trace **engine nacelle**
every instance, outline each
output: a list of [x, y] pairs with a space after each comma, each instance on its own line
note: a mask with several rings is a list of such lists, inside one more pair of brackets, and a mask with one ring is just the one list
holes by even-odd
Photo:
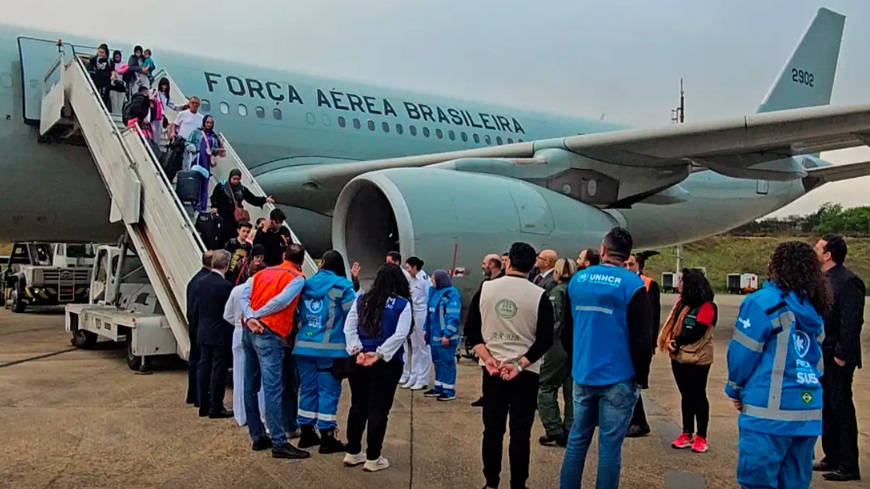
[[362, 279], [371, 279], [389, 251], [398, 250], [404, 257], [417, 256], [424, 260], [429, 274], [438, 269], [465, 268], [466, 278], [455, 278], [455, 285], [465, 292], [476, 289], [480, 281], [480, 262], [487, 253], [504, 253], [514, 241], [529, 242], [537, 250], [552, 248], [564, 257], [575, 258], [579, 251], [587, 247], [598, 247], [604, 234], [617, 224], [614, 218], [597, 208], [532, 184], [504, 177], [431, 168], [400, 168], [366, 173], [351, 180], [342, 191], [336, 203], [332, 226], [332, 245], [351, 262], [360, 262]]

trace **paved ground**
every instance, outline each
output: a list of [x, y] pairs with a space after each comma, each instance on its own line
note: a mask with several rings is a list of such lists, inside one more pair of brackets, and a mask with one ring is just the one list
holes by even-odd
[[[182, 370], [164, 370], [145, 377], [132, 374], [125, 365], [122, 349], [106, 348], [90, 351], [70, 350], [61, 315], [54, 312], [16, 315], [0, 310], [0, 488], [181, 488], [185, 487], [226, 488], [318, 487], [323, 488], [476, 488], [483, 485], [479, 448], [482, 429], [479, 411], [469, 405], [479, 394], [479, 370], [466, 359], [459, 366], [459, 400], [442, 404], [402, 390], [396, 397], [384, 450], [393, 468], [375, 475], [341, 466], [341, 455], [315, 456], [303, 462], [280, 461], [250, 450], [246, 431], [231, 420], [201, 420], [183, 401], [186, 378]], [[622, 488], [733, 488], [736, 462], [736, 415], [722, 391], [725, 377], [723, 357], [740, 298], [727, 296], [720, 298], [721, 326], [717, 333], [718, 362], [714, 365], [709, 391], [712, 408], [710, 435], [711, 450], [706, 455], [670, 450], [669, 443], [679, 431], [679, 398], [667, 363], [662, 355], [655, 358], [651, 389], [644, 392], [653, 429], [652, 436], [625, 442]], [[530, 488], [556, 488], [563, 450], [541, 447], [533, 443]], [[870, 378], [859, 372], [855, 385], [861, 433], [862, 465], [868, 478], [870, 471]], [[834, 485], [817, 478], [813, 487], [849, 488], [870, 487], [870, 482]], [[594, 476], [594, 446], [587, 467], [588, 484]], [[340, 407], [341, 427], [348, 407], [346, 394]], [[540, 424], [535, 424], [534, 437], [542, 435]]]

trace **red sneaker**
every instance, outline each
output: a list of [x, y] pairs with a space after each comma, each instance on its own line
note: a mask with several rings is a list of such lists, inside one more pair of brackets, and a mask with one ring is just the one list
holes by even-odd
[[672, 448], [677, 449], [682, 449], [689, 448], [693, 446], [694, 438], [692, 434], [682, 433], [672, 444]]
[[696, 453], [703, 453], [707, 451], [708, 447], [706, 438], [699, 436], [695, 436], [694, 441], [692, 445], [692, 451]]

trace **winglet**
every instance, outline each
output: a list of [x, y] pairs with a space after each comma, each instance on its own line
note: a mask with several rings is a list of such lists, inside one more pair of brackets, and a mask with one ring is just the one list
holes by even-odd
[[845, 16], [825, 8], [820, 8], [814, 19], [757, 111], [758, 113], [825, 105], [830, 103], [845, 22]]

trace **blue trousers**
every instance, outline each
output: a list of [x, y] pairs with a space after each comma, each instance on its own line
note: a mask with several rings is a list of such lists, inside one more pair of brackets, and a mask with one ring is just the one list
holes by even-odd
[[456, 345], [445, 346], [439, 342], [431, 344], [431, 352], [433, 360], [435, 373], [434, 390], [437, 392], [442, 392], [448, 395], [455, 395], [457, 370], [456, 369]]
[[569, 436], [560, 476], [560, 489], [580, 489], [586, 456], [596, 427], [599, 426], [599, 441], [596, 489], [618, 489], [621, 472], [622, 446], [640, 392], [632, 379], [608, 386], [585, 386], [574, 383], [573, 392], [574, 420]]
[[300, 396], [298, 414], [298, 424], [303, 425], [316, 425], [317, 430], [329, 430], [337, 427], [337, 415], [338, 404], [342, 389], [341, 381], [332, 374], [332, 366], [336, 359], [332, 358], [301, 355], [295, 355], [296, 365], [300, 381]]
[[283, 362], [284, 358], [283, 338], [267, 329], [262, 334], [256, 334], [245, 328], [242, 341], [245, 357], [245, 408], [248, 428], [251, 439], [256, 442], [266, 437], [265, 429], [259, 415], [258, 393], [262, 387], [265, 403], [266, 420], [269, 426], [271, 439], [274, 446], [281, 446], [289, 444], [285, 428], [283, 406]]
[[814, 449], [818, 436], [782, 436], [766, 434], [746, 429], [739, 428], [737, 480], [742, 489], [808, 489], [811, 483], [814, 458]]

